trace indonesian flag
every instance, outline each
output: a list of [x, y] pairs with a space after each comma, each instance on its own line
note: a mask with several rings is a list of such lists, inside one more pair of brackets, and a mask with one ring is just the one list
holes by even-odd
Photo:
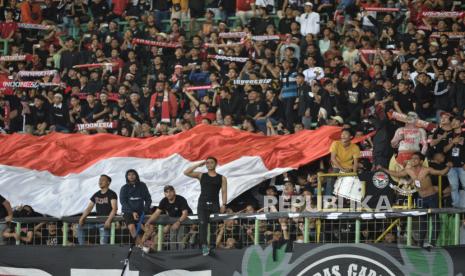
[[[173, 185], [179, 195], [185, 196], [191, 207], [195, 212], [200, 191], [200, 185], [198, 180], [186, 177], [183, 173], [185, 169], [210, 156], [216, 157], [219, 162], [217, 171], [228, 178], [228, 202], [263, 181], [318, 159], [328, 154], [332, 141], [339, 138], [341, 128], [328, 126], [312, 131], [302, 131], [296, 134], [281, 136], [266, 136], [233, 129], [207, 125], [200, 125], [190, 130], [176, 135], [142, 139], [103, 134], [92, 135], [55, 133], [40, 137], [22, 134], [0, 135], [0, 193], [14, 205], [29, 204], [38, 212], [58, 217], [74, 215], [82, 212], [87, 205], [91, 196], [99, 190], [98, 179], [101, 174], [107, 174], [113, 179], [109, 188], [119, 194], [120, 189], [125, 183], [125, 172], [129, 169], [136, 169], [142, 181], [146, 183], [152, 196], [153, 204], [157, 205], [164, 196], [162, 188], [166, 185]], [[201, 167], [199, 171], [206, 172], [206, 167]]]

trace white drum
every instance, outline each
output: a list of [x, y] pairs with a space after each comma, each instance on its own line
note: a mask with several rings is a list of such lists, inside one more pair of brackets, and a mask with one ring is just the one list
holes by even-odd
[[333, 191], [334, 195], [348, 199], [358, 202], [361, 202], [363, 197], [362, 190], [362, 184], [358, 177], [354, 176], [347, 176], [343, 177], [338, 177], [335, 183], [334, 189]]

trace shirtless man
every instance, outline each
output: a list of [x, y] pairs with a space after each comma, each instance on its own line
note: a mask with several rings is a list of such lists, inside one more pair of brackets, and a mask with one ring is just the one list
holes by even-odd
[[[421, 153], [413, 153], [411, 159], [410, 158], [411, 167], [398, 171], [392, 171], [385, 169], [382, 170], [394, 177], [403, 177], [410, 176], [417, 188], [419, 196], [417, 202], [417, 207], [422, 208], [439, 208], [439, 202], [437, 188], [433, 186], [430, 175], [446, 175], [450, 168], [450, 164], [442, 170], [436, 170], [428, 167], [423, 167], [423, 163], [425, 158]], [[426, 235], [428, 232], [427, 219], [423, 218], [419, 218], [420, 224], [420, 236], [419, 245], [423, 247], [431, 246], [425, 240]], [[432, 241], [435, 241], [434, 237], [438, 238], [438, 230], [439, 228], [435, 220], [433, 224], [433, 234]]]
[[411, 168], [406, 168], [400, 171], [391, 171], [383, 168], [384, 171], [394, 177], [404, 177], [409, 176], [415, 184], [417, 188], [419, 196], [419, 199], [416, 206], [423, 208], [438, 208], [438, 195], [437, 190], [432, 184], [430, 175], [446, 175], [450, 168], [450, 166], [442, 170], [437, 170], [427, 167], [423, 167], [423, 163], [425, 158], [421, 153], [413, 153], [410, 160], [411, 164]]

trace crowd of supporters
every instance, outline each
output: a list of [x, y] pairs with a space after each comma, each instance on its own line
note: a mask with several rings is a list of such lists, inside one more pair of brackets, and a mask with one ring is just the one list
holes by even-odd
[[[188, 130], [198, 124], [209, 124], [269, 135], [283, 135], [328, 125], [345, 127], [341, 144], [333, 144], [331, 158], [327, 158], [259, 186], [255, 192], [260, 194], [303, 193], [316, 194], [316, 173], [330, 170], [337, 172], [368, 172], [372, 168], [387, 168], [392, 155], [397, 153], [397, 162], [403, 167], [416, 151], [427, 156], [431, 167], [441, 172], [449, 164], [448, 177], [443, 178], [443, 206], [461, 207], [459, 187], [465, 185], [465, 150], [462, 129], [465, 106], [465, 20], [461, 1], [441, 0], [311, 0], [143, 0], [130, 2], [123, 0], [68, 0], [64, 1], [4, 0], [0, 2], [0, 35], [5, 46], [0, 61], [0, 133], [23, 132], [41, 136], [51, 132], [110, 133], [130, 137], [147, 137], [171, 135]], [[262, 208], [260, 202], [251, 200], [250, 194], [236, 200], [243, 203], [233, 211]], [[363, 136], [375, 132], [373, 137], [356, 146], [346, 146], [350, 138]], [[361, 152], [373, 162], [357, 162]], [[333, 181], [329, 180], [325, 193], [331, 194]], [[404, 116], [406, 125], [395, 120]]]

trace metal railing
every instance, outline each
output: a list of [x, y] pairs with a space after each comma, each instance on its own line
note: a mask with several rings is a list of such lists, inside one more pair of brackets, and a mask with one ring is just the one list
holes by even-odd
[[[394, 212], [289, 212], [246, 214], [220, 214], [212, 216], [209, 226], [209, 241], [211, 246], [226, 248], [239, 248], [251, 245], [265, 245], [278, 240], [282, 240], [303, 243], [374, 243], [383, 242], [404, 244], [408, 246], [421, 246], [423, 241], [440, 246], [449, 245], [457, 245], [460, 241], [461, 222], [464, 218], [465, 209], [417, 209], [408, 211]], [[79, 217], [68, 217], [60, 219], [45, 217], [36, 217], [32, 218], [15, 218], [5, 231], [10, 234], [10, 242], [19, 245], [60, 245], [67, 246], [79, 244], [77, 229]], [[146, 246], [158, 251], [167, 250], [178, 250], [197, 247], [197, 240], [198, 236], [196, 216], [191, 216], [184, 222], [174, 238], [171, 232], [166, 230], [166, 226], [174, 223], [178, 219], [161, 216], [152, 226], [154, 231], [150, 237], [145, 237]], [[122, 217], [116, 216], [108, 230], [108, 244], [113, 245], [117, 244], [122, 245], [133, 243]], [[99, 244], [101, 236], [98, 227], [84, 232], [84, 244]], [[106, 221], [106, 217], [89, 217], [86, 221], [86, 225], [101, 225]], [[11, 237], [13, 233], [18, 239]]]

